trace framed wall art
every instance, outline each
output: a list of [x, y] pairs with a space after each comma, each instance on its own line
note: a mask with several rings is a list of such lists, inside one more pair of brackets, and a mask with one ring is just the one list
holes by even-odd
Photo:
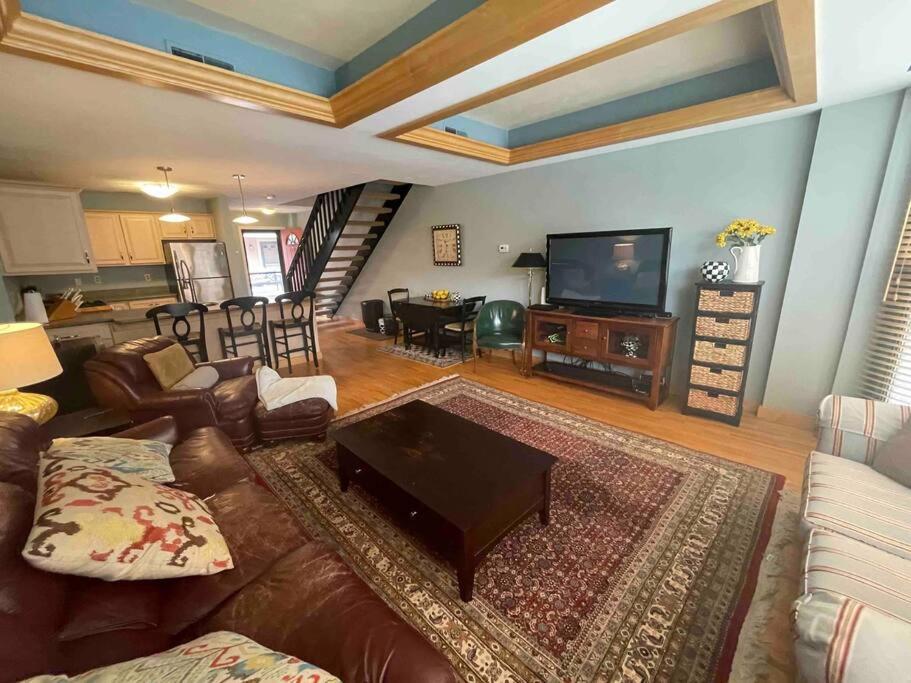
[[432, 226], [432, 237], [434, 265], [441, 266], [461, 266], [462, 263], [460, 225], [456, 224]]

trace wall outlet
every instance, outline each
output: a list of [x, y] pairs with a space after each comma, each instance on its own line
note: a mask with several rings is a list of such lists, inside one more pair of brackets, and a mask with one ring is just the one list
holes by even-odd
[[95, 275], [93, 279], [95, 284], [102, 284], [102, 277], [99, 275]]
[[144, 275], [143, 276], [145, 281], [147, 282], [151, 281], [151, 277], [150, 273], [144, 273]]
[[501, 253], [509, 253], [510, 248], [508, 244], [501, 244], [499, 245], [498, 246], [498, 252]]
[[78, 277], [77, 277], [75, 278], [74, 279], [74, 285], [78, 287], [82, 285], [82, 279]]

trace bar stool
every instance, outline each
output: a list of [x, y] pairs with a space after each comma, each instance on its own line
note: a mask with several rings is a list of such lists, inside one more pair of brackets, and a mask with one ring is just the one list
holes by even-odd
[[[172, 303], [151, 308], [146, 313], [146, 317], [153, 321], [157, 335], [162, 335], [160, 317], [166, 319], [170, 318], [171, 326], [171, 336], [177, 340], [198, 362], [208, 362], [208, 358], [205, 330], [205, 315], [208, 311], [207, 307], [198, 303]], [[197, 336], [191, 336], [191, 326], [189, 318], [194, 312], [198, 314], [199, 320], [199, 327]]]
[[[218, 332], [222, 353], [225, 358], [232, 357], [238, 357], [238, 348], [255, 344], [258, 348], [258, 355], [251, 356], [265, 365], [272, 366], [269, 350], [267, 327], [267, 310], [268, 300], [264, 297], [247, 296], [235, 298], [223, 301], [219, 307], [225, 311], [228, 324], [228, 328], [219, 328]], [[238, 309], [240, 313], [239, 318], [240, 326], [236, 328], [231, 314], [233, 309]], [[257, 323], [257, 308], [259, 308], [260, 321]], [[237, 342], [246, 338], [249, 340]]]
[[[291, 353], [303, 351], [308, 363], [312, 351], [314, 367], [319, 368], [316, 344], [314, 316], [315, 306], [315, 294], [311, 291], [297, 291], [284, 293], [276, 297], [274, 301], [278, 304], [280, 320], [269, 321], [268, 325], [272, 346], [272, 354], [277, 366], [279, 357], [284, 357], [288, 364], [289, 373], [292, 369], [291, 364]], [[301, 346], [295, 347], [290, 346], [294, 339], [301, 338]], [[286, 319], [284, 307], [286, 304], [290, 304], [290, 317]], [[305, 312], [304, 301], [309, 301], [309, 307]], [[283, 348], [282, 352], [277, 348], [280, 343]], [[289, 334], [290, 329], [294, 334]]]

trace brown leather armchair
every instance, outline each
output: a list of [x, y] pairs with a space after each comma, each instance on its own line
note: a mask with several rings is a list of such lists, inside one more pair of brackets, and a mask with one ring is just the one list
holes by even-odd
[[46, 673], [78, 674], [86, 670], [159, 652], [212, 631], [229, 630], [248, 636], [263, 645], [313, 663], [352, 683], [455, 683], [457, 676], [446, 658], [399, 616], [324, 544], [308, 536], [283, 503], [256, 481], [254, 472], [221, 431], [209, 426], [180, 437], [175, 420], [169, 417], [142, 424], [117, 436], [153, 439], [175, 444], [170, 456], [176, 486], [204, 498], [230, 549], [235, 568], [214, 575], [143, 581], [108, 581], [39, 571], [27, 563], [20, 554], [33, 523], [39, 451], [43, 442], [38, 424], [24, 416], [0, 412], [0, 683]]
[[243, 357], [212, 361], [199, 364], [213, 366], [219, 372], [219, 382], [210, 389], [163, 391], [142, 356], [158, 351], [178, 342], [167, 337], [153, 337], [124, 342], [102, 350], [96, 357], [85, 363], [84, 368], [90, 388], [99, 404], [106, 407], [126, 409], [137, 424], [166, 415], [175, 416], [181, 434], [188, 434], [195, 429], [207, 426], [217, 426], [227, 434], [236, 447], [246, 450], [258, 440], [253, 415], [258, 399], [252, 358]]

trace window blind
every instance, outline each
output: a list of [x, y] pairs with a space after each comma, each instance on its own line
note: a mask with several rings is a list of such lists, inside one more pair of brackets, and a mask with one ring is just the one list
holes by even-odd
[[861, 388], [866, 397], [896, 403], [911, 404], [911, 206], [900, 234], [888, 282], [873, 327]]

